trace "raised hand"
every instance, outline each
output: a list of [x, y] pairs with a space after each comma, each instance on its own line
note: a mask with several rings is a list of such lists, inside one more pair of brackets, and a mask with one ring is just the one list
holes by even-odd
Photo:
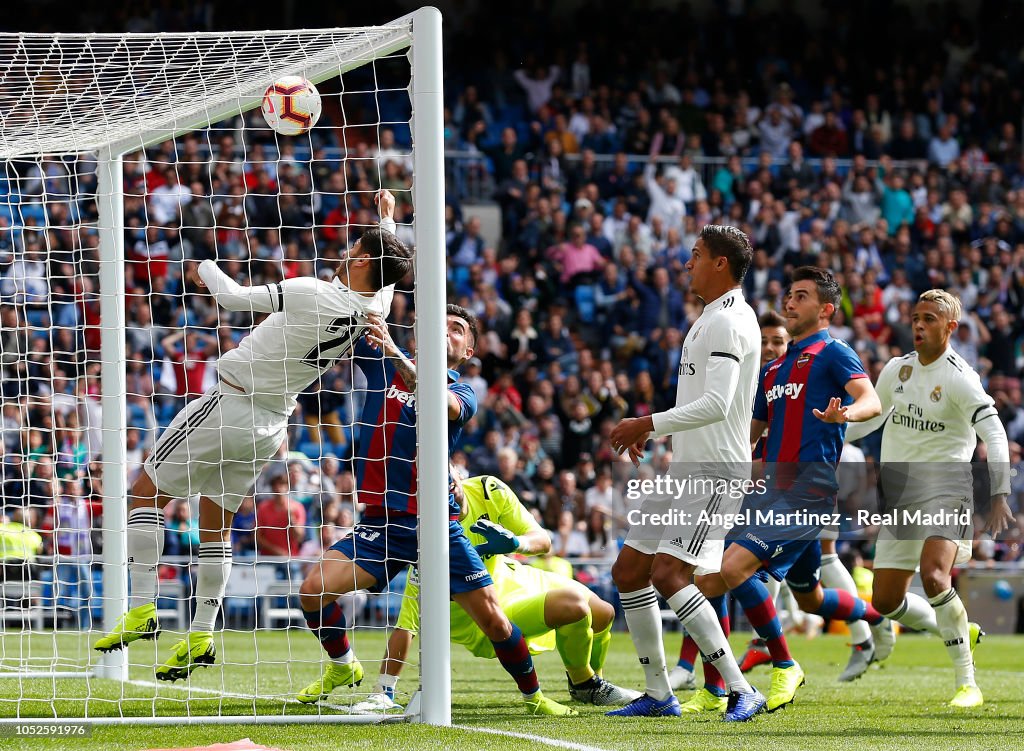
[[814, 416], [824, 422], [830, 423], [841, 424], [848, 422], [847, 412], [848, 406], [842, 406], [842, 399], [834, 397], [830, 399], [827, 409], [823, 412], [817, 409], [813, 409]]
[[486, 542], [476, 546], [477, 552], [482, 556], [505, 554], [514, 552], [519, 549], [520, 543], [517, 537], [512, 532], [500, 525], [487, 519], [479, 519], [469, 530], [484, 537]]

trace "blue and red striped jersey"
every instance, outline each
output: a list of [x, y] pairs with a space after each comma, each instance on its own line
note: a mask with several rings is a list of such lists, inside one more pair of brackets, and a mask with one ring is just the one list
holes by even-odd
[[838, 463], [843, 443], [846, 425], [822, 422], [812, 414], [814, 409], [825, 411], [832, 397], [841, 397], [845, 406], [854, 400], [844, 389], [850, 380], [868, 377], [857, 354], [843, 341], [834, 339], [823, 330], [789, 346], [786, 355], [767, 364], [761, 371], [754, 403], [753, 418], [768, 422], [768, 433], [764, 443], [763, 461], [771, 463], [811, 463], [824, 462], [834, 466]]
[[[405, 383], [394, 362], [360, 337], [353, 349], [354, 360], [367, 378], [366, 399], [360, 415], [355, 450], [355, 469], [358, 499], [369, 507], [385, 508], [391, 512], [412, 515], [417, 514], [416, 429], [416, 415], [415, 394]], [[448, 447], [450, 453], [461, 433], [463, 427], [477, 412], [477, 399], [472, 386], [458, 381], [458, 371], [448, 370], [448, 389], [458, 397], [461, 407], [460, 417], [448, 423]], [[453, 495], [449, 494], [450, 518], [458, 520], [460, 509]]]

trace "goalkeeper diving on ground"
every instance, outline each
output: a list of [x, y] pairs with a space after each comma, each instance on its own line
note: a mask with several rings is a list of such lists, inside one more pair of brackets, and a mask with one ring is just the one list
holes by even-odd
[[[607, 681], [602, 674], [615, 614], [613, 606], [573, 579], [521, 563], [508, 554], [544, 555], [551, 549], [550, 537], [506, 484], [491, 476], [478, 476], [459, 482], [464, 499], [461, 524], [491, 573], [499, 603], [509, 619], [520, 628], [533, 655], [556, 649], [565, 667], [570, 696], [574, 701], [601, 706], [621, 706], [640, 696], [639, 692], [623, 689]], [[418, 584], [415, 569], [411, 569], [396, 627], [390, 637], [375, 693], [354, 707], [355, 711], [374, 712], [400, 708], [394, 701], [395, 687], [419, 625]], [[496, 657], [492, 642], [457, 604], [451, 603], [451, 639], [479, 657], [492, 659]]]

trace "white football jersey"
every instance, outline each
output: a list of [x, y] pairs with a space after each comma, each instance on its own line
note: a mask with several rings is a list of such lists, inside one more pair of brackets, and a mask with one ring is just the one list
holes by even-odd
[[364, 334], [368, 315], [373, 312], [385, 319], [390, 310], [395, 287], [390, 286], [371, 296], [352, 291], [338, 281], [330, 282], [307, 277], [253, 287], [242, 287], [222, 272], [212, 260], [204, 260], [197, 270], [219, 305], [229, 310], [270, 313], [235, 349], [223, 354], [218, 361], [218, 373], [233, 384], [240, 386], [265, 408], [289, 414], [294, 410], [298, 395], [351, 349], [357, 338]]
[[[656, 436], [672, 433], [673, 463], [700, 463], [708, 466], [708, 471], [726, 479], [749, 479], [751, 463], [750, 432], [753, 400], [760, 364], [761, 336], [756, 314], [743, 297], [741, 289], [734, 289], [709, 304], [691, 327], [684, 340], [678, 374], [676, 408], [653, 415]], [[709, 400], [724, 399], [726, 418], [698, 426], [687, 426], [684, 414], [706, 413], [708, 407], [715, 411]], [[727, 386], [716, 379], [716, 370], [727, 359], [739, 364], [739, 376], [731, 393], [718, 393]], [[703, 399], [703, 406], [694, 404]]]
[[916, 352], [890, 360], [882, 370], [876, 386], [885, 418], [881, 449], [881, 460], [884, 465], [906, 463], [907, 482], [904, 495], [886, 500], [898, 504], [928, 501], [936, 498], [973, 496], [970, 464], [977, 444], [976, 426], [983, 420], [999, 420], [993, 400], [983, 389], [979, 375], [950, 346], [938, 359], [926, 366], [920, 363]]

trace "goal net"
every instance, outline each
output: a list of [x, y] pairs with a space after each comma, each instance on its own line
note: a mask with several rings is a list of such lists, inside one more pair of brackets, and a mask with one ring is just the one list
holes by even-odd
[[[128, 573], [129, 491], [177, 413], [224, 387], [218, 365], [268, 314], [224, 309], [194, 279], [197, 264], [208, 259], [241, 286], [273, 284], [305, 276], [331, 282], [347, 248], [382, 219], [374, 198], [382, 188], [395, 196], [396, 235], [416, 251], [414, 275], [398, 284], [390, 310], [391, 333], [401, 346], [418, 348], [417, 445], [422, 589], [422, 660], [404, 673], [395, 701], [403, 707], [422, 684], [424, 700], [414, 711], [389, 715], [443, 724], [450, 721], [447, 626], [447, 463], [444, 409], [444, 300], [418, 291], [444, 289], [440, 14], [427, 8], [381, 27], [236, 33], [69, 35], [0, 34], [0, 357], [0, 482], [3, 506], [0, 522], [0, 723], [36, 718], [74, 718], [129, 723], [379, 721], [384, 715], [355, 709], [374, 688], [387, 637], [402, 603], [404, 575], [381, 593], [360, 592], [340, 598], [350, 641], [366, 672], [362, 685], [309, 705], [294, 699], [331, 659], [303, 617], [298, 588], [326, 549], [350, 532], [365, 512], [355, 474], [369, 436], [383, 436], [383, 462], [390, 462], [387, 419], [367, 416], [373, 388], [349, 347], [314, 359], [309, 384], [287, 422], [286, 441], [245, 492], [232, 522], [230, 576], [212, 623], [216, 660], [180, 680], [158, 680], [159, 670], [202, 612], [195, 598], [201, 562], [211, 549], [201, 539], [199, 495], [175, 498], [150, 520], [162, 540], [153, 598], [160, 635], [103, 654], [92, 647], [146, 591]], [[324, 112], [309, 133], [289, 138], [270, 129], [258, 110], [266, 87], [284, 76], [301, 76], [318, 85]], [[181, 463], [172, 472], [189, 477], [189, 462], [166, 441], [160, 459]]]

